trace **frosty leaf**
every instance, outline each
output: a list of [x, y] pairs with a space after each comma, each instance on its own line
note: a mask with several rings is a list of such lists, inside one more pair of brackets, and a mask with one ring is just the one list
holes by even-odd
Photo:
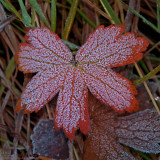
[[63, 86], [59, 94], [59, 95], [56, 112], [55, 115], [55, 127], [58, 129], [63, 128], [63, 129], [67, 136], [71, 139], [73, 139], [74, 135], [74, 133], [79, 127], [82, 132], [82, 133], [87, 134], [89, 130], [89, 125], [90, 123], [88, 109], [88, 104], [87, 89], [84, 81], [79, 70], [74, 67], [73, 67], [71, 68], [70, 68], [66, 75], [66, 78]]
[[18, 111], [24, 108], [24, 113], [29, 113], [34, 111], [38, 111], [41, 107], [47, 103], [60, 91], [54, 120], [56, 129], [59, 130], [61, 127], [71, 141], [74, 137], [74, 132], [79, 128], [85, 134], [89, 133], [90, 126], [90, 122], [88, 110], [88, 89], [102, 102], [106, 105], [110, 105], [115, 110], [121, 114], [125, 111], [132, 112], [138, 110], [138, 103], [134, 96], [136, 93], [136, 89], [132, 86], [130, 81], [112, 71], [109, 67], [114, 67], [123, 65], [134, 62], [142, 57], [142, 51], [144, 51], [148, 45], [148, 41], [142, 38], [135, 38], [133, 33], [128, 33], [121, 35], [124, 31], [124, 25], [112, 25], [106, 28], [100, 26], [94, 33], [90, 35], [87, 41], [80, 49], [74, 58], [69, 50], [55, 33], [52, 33], [48, 28], [38, 28], [28, 29], [27, 33], [25, 37], [29, 43], [21, 43], [19, 52], [16, 52], [15, 59], [18, 64], [19, 69], [25, 73], [31, 73], [38, 72], [28, 84], [24, 90], [21, 97], [18, 101], [16, 111]]
[[67, 159], [69, 156], [69, 152], [68, 148], [67, 141], [62, 131], [56, 132], [54, 128], [53, 120], [45, 120], [41, 119], [38, 123], [34, 129], [34, 134], [32, 135], [31, 136], [33, 147], [33, 154], [35, 154], [48, 157], [50, 158], [59, 159]]
[[90, 35], [86, 43], [81, 47], [77, 53], [76, 58], [79, 62], [80, 65], [87, 64], [96, 64], [108, 68], [122, 66], [134, 62], [141, 59], [143, 55], [141, 52], [146, 50], [146, 47], [149, 45], [148, 41], [143, 38], [138, 37], [136, 39], [133, 33], [127, 33], [123, 35], [121, 35], [124, 31], [124, 26], [120, 25], [112, 25], [104, 29], [104, 26], [100, 26], [94, 33]]
[[136, 94], [136, 90], [134, 86], [132, 85], [130, 81], [116, 73], [110, 69], [106, 69], [100, 66], [94, 65], [95, 64], [91, 64], [89, 65], [85, 65], [81, 66], [81, 69], [87, 85], [89, 89], [92, 93], [96, 97], [102, 102], [105, 104], [110, 106], [114, 108], [117, 112], [122, 113], [126, 110], [126, 111], [130, 112], [137, 111], [138, 109], [138, 103], [134, 96], [132, 95]]
[[22, 94], [22, 95], [17, 104], [16, 112], [17, 111], [19, 111], [25, 107], [25, 109], [24, 113], [30, 113], [34, 111], [36, 111], [36, 112], [41, 109], [41, 107], [51, 100], [58, 92], [63, 83], [65, 76], [65, 72], [67, 68], [65, 65], [63, 66], [57, 66], [49, 70], [49, 69], [45, 71], [40, 72], [34, 76], [30, 82], [27, 85], [25, 89]]
[[69, 64], [69, 63], [72, 59], [72, 55], [68, 48], [64, 44], [58, 36], [59, 35], [55, 34], [48, 29], [47, 28], [39, 29], [41, 28], [38, 28], [34, 29], [28, 29], [27, 33], [25, 37], [30, 43], [31, 44], [24, 43], [20, 44], [19, 47], [19, 53], [18, 51], [15, 57], [16, 62], [19, 64], [19, 70], [23, 71], [25, 73], [33, 73], [39, 71], [45, 70], [51, 68], [52, 68], [56, 65], [62, 65]]
[[118, 117], [117, 114], [110, 109], [107, 108], [99, 102], [92, 96], [89, 96], [90, 101], [89, 106], [92, 119], [91, 128], [91, 132], [85, 143], [84, 154], [84, 160], [95, 159], [103, 160], [110, 159], [118, 160], [123, 159], [136, 159], [129, 153], [125, 149], [120, 143], [127, 145], [141, 151], [149, 153], [160, 153], [160, 144], [159, 146], [160, 138], [160, 121], [159, 116], [156, 112], [149, 110], [142, 111], [128, 116]]

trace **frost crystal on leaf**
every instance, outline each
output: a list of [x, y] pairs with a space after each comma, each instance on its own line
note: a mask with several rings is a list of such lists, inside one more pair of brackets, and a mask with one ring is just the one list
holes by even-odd
[[18, 64], [19, 70], [25, 73], [33, 73], [38, 72], [27, 85], [23, 92], [21, 97], [18, 101], [16, 111], [19, 111], [25, 107], [24, 113], [36, 112], [47, 103], [59, 92], [58, 102], [54, 120], [56, 130], [62, 128], [70, 140], [74, 138], [74, 132], [79, 128], [86, 135], [89, 131], [90, 119], [89, 119], [87, 94], [89, 89], [101, 102], [111, 107], [116, 111], [120, 113], [138, 111], [138, 103], [134, 96], [136, 94], [136, 90], [129, 80], [116, 73], [109, 68], [116, 67], [132, 63], [142, 58], [142, 52], [145, 51], [149, 43], [143, 38], [135, 38], [134, 33], [127, 33], [123, 35], [124, 29], [124, 25], [112, 25], [105, 28], [101, 26], [92, 34], [91, 34], [86, 42], [79, 50], [75, 58], [76, 65], [73, 64], [74, 59], [71, 52], [64, 44], [58, 36], [59, 35], [53, 33], [47, 28], [29, 28], [25, 37], [28, 42], [20, 44], [19, 49], [15, 56], [15, 59]]

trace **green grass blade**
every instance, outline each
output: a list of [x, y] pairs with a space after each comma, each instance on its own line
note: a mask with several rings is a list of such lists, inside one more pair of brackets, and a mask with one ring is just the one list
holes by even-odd
[[120, 0], [122, 4], [123, 4], [128, 7], [131, 12], [143, 20], [144, 22], [145, 23], [149, 25], [151, 27], [156, 31], [159, 32], [158, 28], [144, 17], [133, 9], [121, 0]]
[[[92, 22], [93, 21], [89, 19], [85, 14], [85, 13], [78, 8], [77, 9], [77, 13], [81, 16], [82, 16], [83, 19], [87, 22], [95, 29], [98, 27]], [[60, 4], [61, 3], [57, 3], [56, 2], [57, 6], [63, 7], [67, 9], [69, 8], [65, 6]], [[72, 2], [71, 0], [67, 0], [67, 1], [71, 6]]]
[[133, 83], [134, 86], [137, 86], [147, 80], [152, 77], [157, 73], [160, 71], [160, 65], [158, 66], [146, 75], [143, 77], [139, 79], [134, 82]]
[[56, 0], [52, 0], [51, 3], [51, 29], [55, 34], [56, 26]]
[[31, 23], [34, 27], [35, 25], [36, 13], [35, 9], [33, 7], [31, 10], [32, 12], [32, 13], [31, 17], [32, 15], [31, 19]]
[[[9, 79], [8, 80], [5, 76], [4, 79], [7, 83], [11, 89], [12, 89], [16, 96], [17, 95], [19, 98], [20, 94], [19, 90], [17, 90], [17, 88], [13, 86], [12, 85], [12, 84]], [[2, 84], [2, 89], [4, 87], [5, 88]], [[0, 86], [0, 88], [1, 88], [1, 87]]]
[[3, 5], [5, 2], [5, 5], [4, 5], [6, 8], [7, 9], [16, 15], [20, 20], [21, 22], [23, 20], [21, 16], [17, 10], [15, 8], [10, 2], [11, 1], [5, 0], [0, 0], [0, 1]]
[[67, 18], [64, 30], [62, 38], [63, 40], [67, 40], [72, 26], [76, 13], [78, 5], [79, 0], [73, 0], [69, 13]]
[[37, 13], [41, 18], [47, 27], [49, 27], [49, 24], [44, 15], [39, 5], [36, 0], [29, 0], [30, 3]]
[[101, 3], [103, 7], [106, 12], [113, 20], [115, 24], [121, 24], [120, 20], [119, 19], [116, 15], [114, 11], [110, 5], [108, 1], [109, 0], [100, 0]]
[[[0, 142], [4, 142], [4, 143], [8, 142], [10, 145], [14, 145], [13, 142], [12, 142], [7, 139], [8, 140], [1, 138], [0, 137]], [[24, 148], [23, 145], [19, 145], [16, 147], [21, 148], [23, 149]]]
[[26, 9], [22, 0], [18, 0], [20, 7], [22, 11], [22, 16], [24, 25], [27, 27], [32, 27], [31, 22], [31, 18], [28, 13]]
[[11, 76], [15, 68], [16, 64], [14, 59], [14, 55], [9, 62], [7, 67], [5, 71], [5, 76], [8, 78]]

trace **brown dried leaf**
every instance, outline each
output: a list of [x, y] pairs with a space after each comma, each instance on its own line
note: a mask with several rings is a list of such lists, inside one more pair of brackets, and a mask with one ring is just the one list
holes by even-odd
[[136, 159], [133, 155], [124, 148], [120, 143], [124, 144], [138, 150], [148, 153], [160, 153], [160, 145], [158, 144], [160, 141], [160, 121], [159, 116], [156, 112], [149, 110], [142, 111], [131, 115], [118, 117], [118, 115], [111, 109], [109, 109], [99, 102], [91, 95], [90, 106], [90, 111], [92, 119], [91, 124], [91, 131], [89, 136], [85, 142], [84, 153], [84, 159], [87, 160], [93, 159], [94, 160], [104, 160], [108, 159], [112, 160], [125, 160], [125, 159], [129, 160]]
[[160, 145], [157, 143], [160, 143], [160, 118], [157, 112], [156, 112], [149, 109], [142, 111], [128, 116], [120, 117], [118, 118], [117, 125], [115, 128], [115, 131], [118, 138], [118, 141], [123, 144], [127, 145], [137, 150], [148, 153], [160, 153]]
[[60, 159], [67, 159], [69, 156], [69, 151], [67, 141], [64, 134], [61, 130], [57, 132], [54, 127], [53, 120], [45, 120], [41, 119], [38, 123], [34, 129], [34, 134], [32, 135], [31, 136], [33, 147], [33, 154], [35, 154], [51, 158]]

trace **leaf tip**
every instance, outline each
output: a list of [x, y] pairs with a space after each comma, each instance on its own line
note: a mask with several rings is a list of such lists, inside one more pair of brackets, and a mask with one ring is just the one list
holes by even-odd
[[24, 108], [22, 104], [22, 98], [20, 98], [17, 103], [16, 106], [15, 112], [17, 113]]
[[87, 135], [89, 133], [90, 129], [90, 120], [89, 120], [85, 122], [81, 122], [81, 120], [79, 124], [80, 130], [84, 135]]

